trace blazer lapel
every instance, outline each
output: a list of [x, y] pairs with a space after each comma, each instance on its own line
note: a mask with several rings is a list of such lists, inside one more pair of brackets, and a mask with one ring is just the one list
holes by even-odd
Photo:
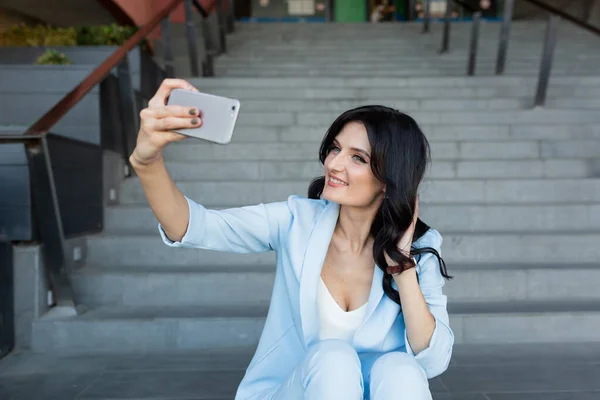
[[[363, 322], [356, 331], [353, 340], [353, 346], [358, 351], [372, 351], [372, 349], [381, 347], [382, 341], [385, 337], [389, 329], [393, 324], [397, 317], [400, 309], [398, 305], [390, 299], [384, 299], [385, 295], [382, 284], [383, 276], [383, 272], [378, 265], [375, 265], [372, 284], [366, 312]], [[397, 289], [393, 281], [392, 286]]]
[[[307, 248], [303, 262], [300, 283], [300, 313], [305, 345], [307, 349], [318, 340], [319, 324], [317, 302], [317, 290], [321, 271], [339, 215], [339, 203], [329, 202], [324, 210], [315, 223], [308, 242]], [[369, 347], [386, 334], [376, 327], [385, 326], [389, 321], [391, 325], [398, 313], [399, 307], [392, 300], [385, 306], [390, 309], [378, 315], [374, 313], [384, 294], [382, 286], [383, 271], [375, 265], [370, 293], [367, 308], [363, 322], [355, 334], [354, 341], [358, 346], [363, 345]]]
[[330, 202], [326, 205], [325, 209], [317, 219], [311, 233], [303, 262], [300, 283], [300, 312], [305, 345], [307, 349], [318, 340], [318, 331], [319, 327], [317, 303], [317, 290], [321, 271], [337, 221], [339, 213], [339, 204], [334, 202]]

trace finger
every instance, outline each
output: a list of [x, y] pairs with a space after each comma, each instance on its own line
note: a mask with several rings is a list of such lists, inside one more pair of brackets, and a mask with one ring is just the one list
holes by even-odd
[[187, 138], [189, 137], [187, 136], [176, 132], [168, 131], [167, 131], [163, 133], [166, 135], [167, 135], [167, 140], [170, 142], [174, 142], [183, 140]]
[[192, 118], [200, 116], [199, 110], [194, 107], [175, 105], [171, 105], [169, 106], [158, 107], [153, 109], [148, 109], [147, 115], [149, 115], [154, 118], [159, 119], [170, 117], [186, 118]]
[[181, 79], [174, 79], [166, 78], [161, 84], [159, 88], [155, 94], [149, 102], [149, 107], [154, 108], [164, 106], [169, 95], [172, 90], [177, 88], [187, 90], [193, 90], [195, 89], [190, 83], [185, 80]]
[[159, 131], [168, 131], [176, 129], [182, 129], [198, 127], [202, 125], [202, 122], [200, 118], [194, 118], [190, 120], [189, 118], [165, 117], [167, 118], [157, 119], [155, 120], [153, 126], [154, 130]]

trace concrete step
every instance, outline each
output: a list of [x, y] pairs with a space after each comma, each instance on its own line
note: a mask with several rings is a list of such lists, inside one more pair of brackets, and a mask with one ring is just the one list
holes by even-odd
[[[367, 72], [355, 71], [345, 71], [339, 72], [334, 70], [328, 71], [321, 69], [281, 72], [282, 70], [261, 68], [256, 71], [251, 71], [245, 68], [235, 69], [224, 69], [218, 68], [215, 73], [217, 77], [244, 77], [267, 78], [277, 77], [282, 78], [288, 77], [292, 78], [299, 77], [321, 77], [342, 76], [351, 78], [363, 76]], [[427, 77], [456, 76], [464, 75], [464, 68], [458, 67], [451, 69], [446, 69], [428, 70], [419, 69], [419, 76]], [[596, 73], [600, 64], [584, 69], [578, 68], [559, 70], [554, 70], [552, 74], [557, 75], [582, 76]], [[384, 70], [372, 72], [372, 75], [377, 76], [408, 77], [417, 74], [412, 70], [395, 71], [390, 73]], [[514, 70], [507, 72], [507, 75], [529, 76], [534, 82], [538, 73], [536, 70]], [[188, 70], [187, 64], [176, 64], [175, 69], [179, 77], [187, 76], [191, 74]], [[491, 69], [478, 69], [478, 76], [493, 77], [493, 70]], [[581, 91], [577, 93], [585, 93], [586, 96], [591, 96], [590, 92]], [[568, 95], [573, 92], [567, 92]]]
[[[455, 334], [455, 340], [457, 344], [498, 343], [533, 343], [597, 341], [598, 337], [594, 331], [600, 322], [600, 304], [597, 300], [589, 301], [569, 301], [554, 302], [544, 301], [481, 303], [451, 303], [448, 307], [451, 317], [450, 322]], [[573, 330], [574, 325], [579, 328]]]
[[[533, 99], [535, 92], [534, 86], [511, 86], [492, 85], [476, 87], [458, 87], [450, 89], [446, 87], [386, 87], [357, 87], [323, 88], [311, 87], [295, 88], [291, 90], [287, 88], [270, 88], [266, 86], [258, 90], [254, 88], [215, 88], [207, 92], [214, 94], [238, 99], [242, 102], [246, 100], [340, 100], [367, 101], [376, 100], [387, 101], [430, 99], [482, 99], [520, 97]], [[551, 85], [548, 90], [548, 98], [576, 97], [597, 99], [599, 96], [597, 87], [593, 85], [589, 86], [581, 86], [569, 85], [555, 86]], [[253, 77], [259, 81], [275, 79], [273, 78], [259, 78]], [[203, 89], [201, 84], [196, 84], [199, 89]], [[534, 78], [531, 85], [535, 85]], [[538, 110], [542, 113], [548, 111]], [[556, 123], [561, 123], [556, 118]], [[568, 121], [576, 123], [578, 121]]]
[[[239, 58], [267, 58], [270, 54], [277, 60], [289, 55], [291, 61], [307, 57], [320, 57], [315, 61], [332, 60], [337, 54], [343, 59], [353, 59], [363, 63], [369, 57], [374, 57], [385, 60], [398, 60], [401, 66], [402, 54], [406, 55], [406, 60], [410, 62], [419, 58], [428, 59], [441, 59], [456, 60], [468, 54], [470, 35], [463, 37], [453, 37], [449, 53], [442, 54], [438, 52], [441, 46], [441, 37], [430, 40], [418, 40], [410, 42], [406, 40], [400, 40], [395, 43], [385, 42], [372, 39], [371, 48], [363, 42], [349, 44], [341, 40], [331, 41], [320, 47], [312, 47], [308, 44], [302, 43], [283, 43], [266, 39], [253, 42], [228, 42], [229, 53], [223, 56], [234, 59]], [[598, 60], [598, 55], [593, 53], [600, 47], [597, 43], [585, 43], [581, 45], [576, 44], [577, 39], [573, 38], [557, 46], [555, 54], [558, 60], [571, 56], [581, 60]], [[538, 59], [541, 57], [542, 42], [528, 41], [529, 42], [509, 46], [507, 63]], [[489, 38], [481, 37], [480, 40], [492, 44], [490, 47], [480, 46], [478, 50], [478, 59], [496, 59], [498, 38]], [[188, 43], [181, 43], [182, 47]]]
[[[215, 62], [218, 68], [241, 68], [246, 67], [250, 70], [259, 70], [260, 68], [297, 69], [313, 70], [314, 69], [333, 70], [337, 69], [340, 73], [347, 71], [378, 72], [394, 67], [401, 71], [413, 70], [414, 76], [418, 76], [414, 69], [419, 67], [433, 70], [454, 67], [466, 68], [467, 62], [467, 57], [459, 57], [451, 59], [446, 59], [433, 56], [425, 56], [408, 60], [382, 57], [372, 54], [345, 56], [343, 54], [338, 57], [322, 58], [317, 54], [304, 57], [284, 54], [278, 55], [267, 55], [262, 56], [246, 57], [219, 59]], [[581, 64], [575, 65], [559, 58], [552, 66], [552, 71], [577, 70], [585, 70], [600, 64], [600, 57], [577, 60]], [[539, 70], [539, 58], [523, 59], [511, 60], [506, 65], [507, 70], [516, 70], [532, 71]], [[477, 59], [476, 66], [486, 69], [495, 65], [495, 56], [481, 57]], [[364, 61], [366, 59], [377, 59], [378, 63], [374, 65]], [[349, 63], [341, 69], [338, 63]], [[565, 59], [572, 55], [564, 55]], [[391, 70], [389, 76], [394, 76]]]
[[[228, 266], [166, 267], [160, 270], [137, 267], [101, 267], [88, 265], [71, 277], [78, 301], [89, 307], [109, 306], [114, 307], [128, 306], [175, 307], [187, 306], [210, 307], [216, 304], [223, 306], [245, 306], [268, 307], [273, 287], [275, 270], [273, 265], [232, 267]], [[600, 300], [597, 283], [600, 279], [600, 263], [587, 266], [562, 264], [558, 265], [512, 265], [448, 265], [448, 272], [455, 278], [445, 283], [444, 291], [450, 302], [545, 301], [574, 300]]]
[[[531, 124], [554, 123], [565, 124], [569, 123], [582, 124], [600, 124], [600, 114], [593, 110], [549, 110], [540, 108], [528, 110], [488, 110], [484, 112], [462, 111], [439, 111], [435, 112], [429, 111], [411, 113], [412, 117], [421, 124], [497, 124], [501, 125], [508, 124]], [[238, 120], [238, 124], [243, 125], [266, 126], [287, 126], [291, 125], [308, 126], [331, 124], [338, 117], [339, 113], [325, 112], [281, 112], [275, 113], [266, 111], [262, 112], [249, 112], [241, 111]]]
[[[407, 112], [424, 111], [440, 111], [455, 110], [459, 111], [470, 110], [513, 110], [531, 108], [533, 100], [527, 97], [515, 97], [500, 99], [466, 99], [462, 98], [438, 100], [434, 99], [408, 100], [387, 100], [385, 105]], [[365, 100], [297, 100], [283, 101], [246, 99], [242, 102], [243, 112], [334, 112], [341, 113], [352, 108], [364, 105]], [[545, 109], [595, 109], [600, 108], [600, 98], [564, 98], [547, 98]], [[202, 87], [203, 91], [211, 90], [206, 87]]]
[[[119, 352], [108, 354], [37, 354], [27, 351], [15, 352], [1, 361], [0, 370], [6, 399], [72, 398], [85, 387], [82, 398], [119, 398], [125, 389], [130, 399], [147, 399], [150, 391], [155, 398], [218, 400], [233, 398], [255, 351], [253, 346], [240, 347], [233, 344], [232, 348], [211, 350], [207, 349], [143, 353]], [[537, 400], [543, 399], [596, 400], [600, 391], [600, 383], [595, 379], [600, 373], [600, 342], [582, 343], [500, 344], [454, 345], [449, 370], [428, 382], [434, 400], [514, 400], [518, 399]], [[51, 380], [52, 384], [39, 384], [41, 380]], [[51, 396], [55, 393], [70, 394], [61, 396]]]
[[[476, 87], [521, 87], [525, 85], [535, 89], [535, 84], [527, 77], [517, 77], [497, 76], [492, 79], [479, 77], [457, 77], [421, 78], [417, 77], [396, 79], [372, 77], [368, 75], [357, 79], [333, 78], [299, 78], [289, 79], [271, 78], [263, 80], [259, 79], [231, 77], [225, 78], [188, 78], [189, 82], [202, 89], [241, 88], [249, 88], [262, 89], [266, 87], [273, 88], [304, 88], [308, 87], [317, 88], [371, 88], [375, 87], [384, 88], [410, 88], [441, 87], [445, 88]], [[586, 77], [553, 77], [551, 86], [600, 86], [600, 77], [596, 76]]]
[[75, 317], [56, 317], [48, 316], [34, 322], [32, 336], [32, 350], [36, 352], [59, 352], [64, 353], [125, 351], [130, 352], [220, 348], [229, 347], [234, 343], [239, 346], [256, 346], [265, 321], [266, 309], [254, 307], [235, 307], [213, 306], [211, 307], [181, 307], [177, 308], [165, 307], [107, 307], [92, 309], [86, 313]]
[[[420, 216], [423, 221], [435, 223], [435, 228], [442, 232], [450, 231], [473, 232], [506, 232], [510, 231], [519, 232], [588, 232], [600, 229], [600, 203], [587, 205], [437, 205], [422, 202], [420, 206]], [[157, 234], [157, 222], [151, 209], [147, 206], [118, 206], [107, 208], [105, 212], [104, 232], [111, 235], [134, 234]], [[220, 210], [225, 207], [215, 207]]]
[[[580, 159], [600, 159], [600, 140], [572, 140], [568, 141], [536, 140], [532, 141], [520, 140], [510, 141], [460, 141], [435, 141], [430, 143], [432, 161], [468, 161], [541, 160], [561, 158]], [[200, 140], [191, 140], [167, 147], [164, 153], [168, 160], [187, 161], [191, 162], [216, 160], [249, 161], [298, 161], [317, 160], [320, 143], [324, 134], [313, 129], [315, 136], [302, 135], [302, 142], [249, 142], [231, 143], [225, 146]]]
[[[583, 178], [600, 177], [600, 160], [590, 159], [553, 159], [537, 160], [482, 161], [435, 161], [425, 175], [427, 179], [476, 178], [481, 179], [492, 178], [506, 179], [557, 178]], [[237, 180], [255, 181], [264, 180], [291, 180], [310, 179], [323, 174], [323, 166], [317, 161], [232, 161], [226, 159], [222, 160], [183, 162], [167, 162], [168, 171], [173, 179], [179, 181], [204, 181]]]
[[[600, 140], [572, 140], [568, 141], [540, 140], [517, 140], [505, 141], [432, 141], [430, 144], [433, 161], [503, 160], [529, 160], [561, 158], [597, 158], [600, 153]], [[231, 143], [225, 146], [204, 141], [192, 140], [169, 146], [165, 151], [165, 155], [169, 160], [186, 161], [232, 160], [239, 161], [257, 161], [261, 160], [276, 161], [304, 161], [317, 158], [319, 146], [324, 134], [318, 130], [311, 130], [312, 135], [303, 135], [301, 142], [295, 141], [301, 138], [294, 134], [302, 129], [295, 129], [293, 137], [286, 137], [281, 139], [292, 139], [287, 142], [245, 142]]]
[[[442, 247], [444, 260], [450, 265], [454, 263], [501, 263], [505, 264], [520, 263], [566, 263], [570, 265], [597, 262], [600, 258], [600, 233], [596, 230], [589, 233], [570, 232], [566, 231], [558, 233], [546, 232], [479, 232], [457, 233], [443, 232], [444, 242]], [[158, 233], [151, 235], [127, 235], [103, 234], [88, 237], [87, 252], [87, 261], [92, 264], [122, 266], [142, 266], [151, 267], [213, 265], [275, 265], [275, 252], [247, 254], [229, 253], [205, 250], [170, 247], [163, 245]]]
[[[34, 322], [32, 332], [32, 351], [37, 352], [57, 352], [61, 353], [163, 351], [225, 348], [234, 343], [238, 346], [256, 346], [264, 325], [267, 309], [259, 307], [238, 307], [214, 306], [210, 307], [106, 307], [94, 309], [75, 317], [55, 317], [48, 315]], [[454, 302], [449, 308], [451, 315], [450, 323], [455, 333], [455, 344], [495, 343], [533, 343], [598, 341], [596, 328], [600, 322], [600, 306], [597, 301], [591, 302], [575, 301], [555, 303], [544, 301], [527, 303], [521, 302], [463, 304]]]
[[[499, 142], [542, 140], [600, 140], [600, 124], [530, 124], [524, 125], [516, 123], [507, 125], [489, 124], [467, 125], [463, 123], [459, 124], [426, 124], [420, 123], [420, 127], [430, 142], [440, 141], [444, 142], [457, 141], [484, 142], [488, 141]], [[321, 142], [330, 124], [326, 124], [311, 126], [261, 126], [243, 125], [237, 124], [231, 143], [264, 142]], [[169, 146], [187, 146], [191, 144], [206, 145], [204, 141], [189, 140], [182, 143], [176, 143]], [[383, 103], [394, 107], [394, 103]]]
[[[427, 180], [421, 185], [420, 198], [424, 203], [447, 204], [501, 205], [512, 204], [571, 204], [569, 205], [596, 203], [600, 202], [600, 179], [588, 179], [464, 179], [442, 180]], [[196, 182], [192, 181], [178, 182], [177, 185], [184, 194], [207, 206], [237, 206], [241, 204], [256, 204], [261, 202], [284, 201], [291, 194], [306, 195], [309, 182], [305, 180], [299, 181], [285, 180], [287, 181], [271, 181], [253, 182], [241, 181], [219, 182]], [[138, 180], [131, 179], [124, 182], [119, 198], [120, 204], [146, 204], [146, 199]]]
[[[334, 61], [338, 56], [341, 61], [355, 60], [359, 64], [365, 64], [369, 58], [377, 58], [384, 62], [393, 61], [400, 65], [406, 65], [402, 62], [406, 59], [407, 65], [412, 63], [438, 59], [451, 61], [464, 60], [469, 51], [468, 42], [471, 37], [467, 37], [467, 43], [460, 43], [458, 38], [448, 53], [442, 54], [438, 52], [441, 40], [411, 42], [400, 42], [394, 45], [375, 41], [371, 49], [361, 43], [349, 45], [339, 42], [332, 42], [325, 46], [313, 48], [308, 45], [296, 44], [279, 44], [264, 40], [261, 48], [259, 44], [243, 43], [231, 45], [229, 53], [223, 54], [219, 61], [249, 59], [247, 60], [285, 61], [285, 57], [289, 56], [288, 62], [312, 60], [316, 63]], [[556, 60], [566, 65], [564, 57], [572, 57], [576, 60], [583, 61], [598, 62], [599, 54], [593, 53], [600, 47], [587, 45], [577, 46], [573, 43], [564, 44], [556, 49]], [[525, 60], [539, 60], [541, 56], [541, 44], [529, 42], [509, 49], [507, 61], [507, 65], [522, 63]], [[488, 47], [481, 46], [477, 54], [478, 60], [491, 61], [497, 58], [497, 45]], [[176, 53], [182, 55], [186, 52]], [[187, 45], [187, 42], [181, 44]]]

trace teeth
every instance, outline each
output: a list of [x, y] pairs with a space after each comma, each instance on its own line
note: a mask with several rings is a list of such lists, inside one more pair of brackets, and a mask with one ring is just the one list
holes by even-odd
[[347, 185], [346, 183], [337, 179], [330, 177], [329, 180], [334, 183], [340, 184]]

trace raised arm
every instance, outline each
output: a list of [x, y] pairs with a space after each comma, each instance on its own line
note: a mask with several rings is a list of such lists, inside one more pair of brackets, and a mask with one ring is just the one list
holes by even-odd
[[202, 126], [198, 110], [194, 108], [178, 106], [166, 106], [166, 100], [173, 89], [178, 88], [198, 91], [193, 86], [184, 80], [176, 79], [165, 79], [155, 95], [149, 102], [148, 108], [143, 109], [140, 114], [141, 121], [136, 146], [129, 159], [132, 166], [136, 172], [152, 210], [168, 238], [174, 241], [181, 240], [187, 230], [189, 213], [188, 203], [169, 175], [165, 166], [162, 153], [164, 148], [168, 143], [183, 140], [186, 136], [172, 132], [173, 129]]
[[130, 157], [130, 162], [136, 172], [152, 210], [159, 223], [159, 231], [165, 243], [174, 247], [188, 247], [233, 252], [262, 252], [276, 249], [279, 242], [279, 226], [289, 220], [291, 214], [287, 202], [281, 202], [262, 204], [224, 210], [210, 210], [186, 197], [177, 187], [169, 175], [162, 155], [164, 147], [169, 143], [181, 140], [188, 137], [170, 131], [179, 128], [201, 126], [200, 114], [201, 110], [185, 107], [164, 105], [172, 89], [179, 88], [198, 91], [186, 81], [177, 79], [166, 79], [149, 103], [149, 107], [140, 112], [141, 122], [136, 147]]

